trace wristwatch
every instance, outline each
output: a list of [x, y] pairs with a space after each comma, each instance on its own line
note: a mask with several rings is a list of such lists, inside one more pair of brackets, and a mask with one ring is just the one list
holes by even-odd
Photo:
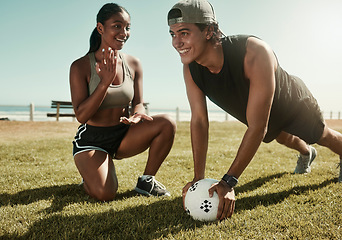
[[233, 188], [238, 182], [238, 179], [233, 176], [226, 174], [222, 177], [222, 180], [228, 184], [229, 186]]

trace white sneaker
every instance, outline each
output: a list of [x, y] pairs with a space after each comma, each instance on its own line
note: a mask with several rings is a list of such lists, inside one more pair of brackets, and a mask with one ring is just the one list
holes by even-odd
[[299, 174], [310, 173], [311, 171], [311, 167], [310, 167], [317, 154], [317, 152], [315, 148], [311, 146], [309, 146], [309, 155], [304, 155], [300, 154], [297, 161], [297, 165], [294, 171], [295, 174]]

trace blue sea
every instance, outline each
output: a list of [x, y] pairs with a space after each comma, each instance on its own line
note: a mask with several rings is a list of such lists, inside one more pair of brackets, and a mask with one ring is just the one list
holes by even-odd
[[[30, 105], [26, 105], [28, 106], [0, 106], [0, 119], [8, 119], [12, 121], [30, 121]], [[54, 121], [57, 119], [55, 118], [47, 117], [47, 113], [55, 113], [57, 109], [52, 109], [48, 106], [36, 106], [34, 107], [33, 116], [33, 121]], [[72, 118], [60, 118], [61, 121], [72, 121]], [[72, 113], [72, 109], [63, 109], [63, 113], [64, 112]]]
[[[24, 106], [8, 106], [0, 105], [0, 119], [7, 119], [13, 121], [30, 121], [30, 105]], [[179, 109], [177, 113], [176, 107], [175, 109], [149, 109], [149, 115], [154, 115], [164, 113], [168, 114], [174, 119], [180, 121], [190, 121], [191, 115], [190, 110], [185, 110]], [[57, 109], [53, 109], [48, 106], [34, 106], [33, 117], [33, 121], [56, 121], [56, 118], [52, 117], [47, 117], [47, 113], [55, 113]], [[227, 115], [224, 111], [218, 110], [209, 111], [209, 121], [219, 121], [234, 120], [232, 117]], [[61, 117], [59, 121], [64, 121], [68, 122], [75, 121], [70, 117]], [[61, 109], [60, 111], [64, 113], [72, 113], [72, 109]]]

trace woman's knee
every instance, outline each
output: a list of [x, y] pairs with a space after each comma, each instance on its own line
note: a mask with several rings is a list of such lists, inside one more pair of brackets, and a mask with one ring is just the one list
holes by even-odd
[[161, 124], [161, 128], [163, 131], [167, 131], [171, 134], [174, 135], [176, 131], [177, 127], [176, 121], [169, 116], [170, 115], [165, 114], [161, 114], [161, 115], [156, 116], [159, 120]]
[[103, 201], [109, 201], [115, 198], [118, 187], [118, 182], [115, 171], [115, 167], [111, 157], [105, 152], [96, 150], [92, 150], [79, 153], [74, 158], [75, 163], [81, 175], [84, 180], [84, 188], [87, 194], [92, 197], [98, 200]]
[[89, 195], [94, 198], [100, 201], [109, 201], [113, 200], [116, 196], [117, 190], [118, 189], [117, 186], [112, 188], [109, 188], [105, 186], [88, 186], [88, 188], [86, 190]]

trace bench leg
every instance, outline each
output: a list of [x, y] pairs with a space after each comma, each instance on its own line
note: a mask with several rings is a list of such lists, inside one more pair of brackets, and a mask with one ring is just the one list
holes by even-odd
[[59, 115], [60, 107], [60, 103], [57, 103], [56, 117], [56, 121], [59, 121]]

